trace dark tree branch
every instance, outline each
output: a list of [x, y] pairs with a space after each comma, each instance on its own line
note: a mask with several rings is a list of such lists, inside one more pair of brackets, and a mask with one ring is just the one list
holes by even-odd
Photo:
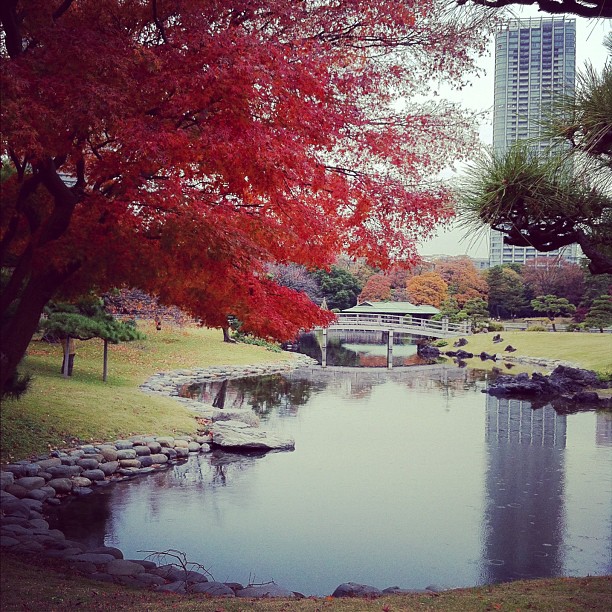
[[580, 229], [576, 230], [577, 241], [586, 257], [590, 260], [588, 265], [589, 271], [593, 274], [608, 274], [612, 273], [612, 258], [607, 256], [598, 249], [596, 245], [595, 246], [587, 233]]
[[569, 13], [588, 18], [612, 18], [612, 3], [608, 0], [586, 0], [582, 1], [570, 0], [457, 0], [457, 4], [461, 6], [466, 4], [470, 1], [475, 4], [491, 8], [500, 8], [512, 5], [531, 5], [536, 4], [542, 11], [553, 14], [562, 14]]
[[156, 26], [164, 43], [167, 44], [168, 42], [163, 23], [158, 14], [157, 4], [157, 0], [152, 0], [151, 3], [152, 7], [153, 19]]
[[69, 9], [73, 2], [73, 0], [64, 0], [58, 8], [53, 12], [52, 16], [54, 20], [58, 19]]

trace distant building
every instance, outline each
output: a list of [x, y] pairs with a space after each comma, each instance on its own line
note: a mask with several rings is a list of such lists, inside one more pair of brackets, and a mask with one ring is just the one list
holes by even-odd
[[[573, 92], [575, 87], [576, 37], [576, 19], [564, 17], [535, 18], [511, 20], [499, 28], [495, 38], [494, 108], [493, 125], [493, 148], [496, 153], [502, 152], [519, 140], [525, 140], [538, 152], [548, 151], [552, 143], [542, 132], [543, 121], [550, 113], [554, 103], [564, 96]], [[576, 264], [579, 257], [578, 245], [570, 245], [560, 250], [542, 253], [531, 247], [520, 247], [503, 244], [503, 233], [491, 229], [490, 234], [489, 258], [490, 266], [512, 263], [523, 264], [536, 257], [564, 258]]]

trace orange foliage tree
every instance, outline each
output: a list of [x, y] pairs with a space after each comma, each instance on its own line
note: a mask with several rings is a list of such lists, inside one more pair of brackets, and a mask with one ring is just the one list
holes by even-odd
[[478, 271], [470, 258], [466, 256], [456, 256], [447, 258], [436, 263], [435, 270], [446, 282], [448, 286], [449, 295], [456, 299], [459, 307], [462, 308], [470, 300], [480, 298], [487, 302], [488, 289], [488, 285], [486, 280], [482, 273]]
[[439, 308], [443, 301], [447, 299], [448, 295], [448, 285], [440, 275], [436, 272], [426, 272], [424, 274], [410, 278], [407, 283], [407, 288], [409, 300], [415, 304], [420, 305], [430, 305]]
[[1, 390], [12, 376], [34, 332], [45, 303], [55, 297], [125, 285], [137, 287], [181, 307], [208, 326], [223, 327], [230, 313], [242, 320], [244, 330], [279, 340], [329, 318], [303, 294], [278, 285], [266, 274], [267, 264], [292, 262], [312, 268], [329, 266], [340, 250], [384, 268], [395, 258], [410, 262], [416, 258], [415, 240], [427, 237], [436, 224], [449, 216], [450, 191], [426, 181], [447, 163], [467, 154], [475, 141], [470, 117], [450, 104], [409, 105], [401, 111], [391, 102], [427, 92], [430, 77], [461, 85], [477, 54], [486, 48], [485, 24], [476, 13], [454, 12], [447, 0], [424, 0], [417, 4], [385, 0], [340, 0], [336, 2], [300, 2], [284, 0], [10, 0], [0, 3], [1, 112], [3, 169], [0, 262], [4, 272], [0, 308], [2, 360]]

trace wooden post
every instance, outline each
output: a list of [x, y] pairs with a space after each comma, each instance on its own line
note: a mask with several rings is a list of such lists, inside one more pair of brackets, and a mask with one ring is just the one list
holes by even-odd
[[388, 369], [393, 369], [393, 341], [394, 333], [392, 329], [389, 329], [388, 332], [387, 363]]
[[108, 340], [104, 338], [103, 360], [103, 382], [107, 382], [107, 372], [108, 350]]
[[323, 368], [327, 366], [327, 332], [327, 328], [323, 328], [322, 333], [323, 333], [322, 340], [322, 344], [321, 348], [322, 352], [322, 364], [321, 364]]

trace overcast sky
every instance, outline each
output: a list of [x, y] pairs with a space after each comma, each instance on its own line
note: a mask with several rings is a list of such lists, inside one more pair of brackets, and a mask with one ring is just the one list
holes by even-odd
[[[472, 85], [460, 92], [454, 92], [449, 98], [459, 101], [469, 108], [489, 111], [489, 119], [480, 126], [480, 138], [487, 146], [492, 144], [493, 75], [494, 71], [493, 40], [489, 46], [489, 55], [481, 59], [479, 64], [486, 71], [478, 77], [474, 77]], [[567, 17], [575, 17], [577, 22], [577, 38], [576, 43], [577, 69], [582, 69], [586, 62], [590, 61], [600, 71], [606, 60], [606, 51], [602, 43], [606, 34], [612, 30], [612, 20], [603, 20], [586, 19], [569, 15]], [[467, 254], [473, 257], [488, 257], [488, 242], [485, 231], [481, 236], [473, 236], [463, 239], [464, 230], [451, 229], [440, 229], [436, 237], [422, 244], [419, 250], [422, 255], [444, 254], [449, 255]], [[551, 17], [548, 13], [538, 12], [530, 6], [522, 10], [514, 10], [516, 15], [522, 17], [536, 16]]]

